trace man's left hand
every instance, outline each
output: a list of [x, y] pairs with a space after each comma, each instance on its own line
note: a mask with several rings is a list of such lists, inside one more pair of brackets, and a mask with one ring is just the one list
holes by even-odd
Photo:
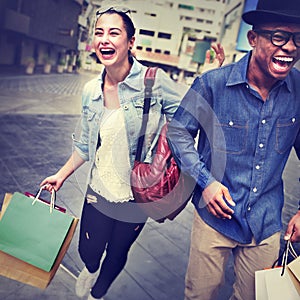
[[300, 242], [300, 211], [298, 211], [291, 219], [288, 224], [287, 229], [285, 233], [284, 239], [287, 240], [291, 239], [291, 242]]

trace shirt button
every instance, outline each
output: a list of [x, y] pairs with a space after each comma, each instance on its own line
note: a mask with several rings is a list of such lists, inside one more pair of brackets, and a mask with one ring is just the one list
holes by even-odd
[[259, 145], [259, 148], [263, 148], [264, 146], [263, 142], [262, 144], [261, 142]]
[[292, 123], [295, 123], [296, 119], [294, 118], [292, 118]]
[[234, 125], [233, 121], [229, 121], [229, 126], [233, 126]]
[[251, 211], [251, 207], [249, 206], [247, 210], [250, 211]]
[[260, 169], [260, 165], [256, 165], [255, 169], [256, 167], [256, 170], [258, 170]]
[[128, 110], [128, 106], [126, 105], [124, 105], [124, 110]]
[[255, 187], [251, 190], [255, 193], [257, 192], [257, 188]]
[[263, 124], [267, 123], [266, 122], [266, 120], [264, 119], [260, 122]]

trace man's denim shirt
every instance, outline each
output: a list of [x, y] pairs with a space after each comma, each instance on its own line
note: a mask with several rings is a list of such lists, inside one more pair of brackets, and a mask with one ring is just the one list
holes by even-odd
[[[100, 121], [104, 111], [102, 84], [105, 74], [105, 69], [98, 77], [88, 82], [83, 89], [82, 103], [81, 126], [79, 135], [73, 134], [73, 140], [75, 149], [83, 160], [90, 162], [89, 174], [86, 182], [89, 183], [91, 172], [95, 158], [96, 150], [97, 146], [101, 145], [101, 140], [99, 137]], [[159, 69], [157, 72], [152, 92], [151, 103], [149, 114], [149, 119], [144, 144], [142, 159], [146, 161], [151, 161], [153, 146], [157, 137], [156, 134], [160, 129], [165, 121], [171, 119], [188, 87], [174, 83], [166, 73]], [[118, 94], [121, 108], [124, 112], [125, 124], [127, 132], [131, 166], [133, 166], [136, 152], [137, 143], [142, 121], [144, 98], [144, 76], [147, 68], [134, 59], [132, 59], [132, 66], [130, 72], [123, 82], [118, 83]], [[122, 155], [116, 148], [116, 155]]]
[[[240, 243], [250, 243], [253, 236], [258, 243], [282, 229], [281, 214], [284, 200], [282, 174], [285, 165], [293, 145], [299, 158], [300, 154], [300, 72], [293, 68], [286, 79], [277, 83], [270, 92], [265, 103], [255, 90], [251, 88], [247, 82], [246, 73], [251, 52], [235, 64], [228, 65], [221, 68], [209, 71], [196, 79], [176, 113], [169, 127], [169, 141], [183, 172], [192, 176], [197, 182], [193, 198], [193, 202], [199, 214], [205, 222], [226, 236]], [[203, 189], [216, 179], [221, 182], [228, 188], [231, 195], [236, 204], [232, 220], [218, 219], [210, 214], [202, 201], [201, 196]], [[193, 142], [200, 129], [197, 151], [193, 146]]]

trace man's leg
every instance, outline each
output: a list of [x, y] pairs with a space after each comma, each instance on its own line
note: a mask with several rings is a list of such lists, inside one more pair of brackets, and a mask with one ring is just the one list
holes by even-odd
[[273, 264], [276, 260], [278, 258], [280, 246], [280, 232], [279, 232], [262, 241], [258, 246], [253, 240], [251, 244], [245, 245], [239, 245], [234, 251], [235, 269], [236, 279], [235, 283], [233, 287], [234, 291], [231, 300], [255, 300], [255, 271], [259, 270], [263, 270], [265, 268], [271, 268]]
[[195, 210], [191, 238], [189, 262], [186, 275], [185, 300], [212, 300], [216, 299], [220, 286], [224, 280], [224, 272], [229, 256], [231, 253], [233, 248], [237, 246], [236, 242], [227, 238], [206, 224], [201, 218]]

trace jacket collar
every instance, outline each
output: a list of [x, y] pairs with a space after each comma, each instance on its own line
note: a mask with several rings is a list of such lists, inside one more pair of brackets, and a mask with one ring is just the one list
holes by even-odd
[[[139, 91], [143, 90], [144, 86], [144, 79], [142, 75], [143, 65], [136, 60], [136, 59], [132, 57], [132, 66], [128, 75], [122, 83], [123, 84], [134, 90]], [[101, 73], [100, 73], [96, 79], [97, 83], [93, 94], [92, 100], [98, 100], [99, 98], [102, 94], [102, 88], [106, 72], [105, 67]], [[117, 84], [120, 85], [121, 83]]]

